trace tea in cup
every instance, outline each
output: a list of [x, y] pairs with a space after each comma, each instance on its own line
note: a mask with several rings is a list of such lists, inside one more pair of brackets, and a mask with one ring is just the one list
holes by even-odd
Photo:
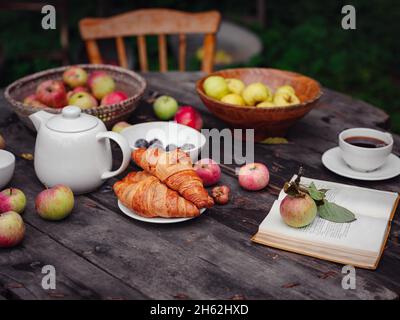
[[384, 164], [391, 153], [393, 148], [393, 137], [388, 133], [373, 129], [365, 128], [353, 128], [342, 131], [339, 135], [339, 145], [342, 157], [348, 166], [355, 170], [365, 172], [376, 170]]

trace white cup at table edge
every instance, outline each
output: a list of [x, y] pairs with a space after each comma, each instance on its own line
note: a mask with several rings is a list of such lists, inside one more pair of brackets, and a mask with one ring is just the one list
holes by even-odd
[[[348, 166], [357, 171], [366, 172], [376, 170], [384, 164], [391, 153], [393, 148], [393, 138], [391, 134], [377, 130], [368, 128], [352, 128], [342, 131], [339, 135], [339, 145], [342, 157]], [[378, 139], [384, 141], [387, 145], [383, 147], [373, 148], [366, 148], [353, 145], [345, 141], [348, 137], [369, 137]]]
[[15, 165], [15, 157], [11, 152], [4, 150], [0, 150], [0, 188], [2, 188], [8, 184], [12, 177], [14, 173]]

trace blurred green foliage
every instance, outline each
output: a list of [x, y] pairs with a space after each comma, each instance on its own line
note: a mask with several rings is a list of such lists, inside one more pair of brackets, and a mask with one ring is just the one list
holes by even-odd
[[[235, 0], [205, 1], [151, 0], [86, 1], [70, 0], [68, 4], [68, 21], [70, 32], [70, 55], [72, 63], [81, 62], [86, 58], [84, 49], [77, 27], [79, 19], [88, 16], [109, 15], [144, 7], [167, 7], [190, 11], [217, 9], [227, 18], [253, 30], [260, 38], [264, 47], [263, 52], [249, 61], [245, 66], [261, 66], [278, 68], [296, 71], [314, 77], [325, 86], [367, 101], [383, 109], [392, 116], [392, 129], [400, 133], [400, 71], [399, 64], [400, 42], [398, 41], [400, 32], [400, 9], [397, 0], [374, 0], [330, 1], [310, 0], [304, 1], [282, 0], [278, 1], [266, 0], [266, 26], [261, 26], [254, 17], [257, 15], [255, 2]], [[60, 47], [58, 30], [47, 31], [40, 28], [42, 14], [30, 12], [0, 12], [0, 43], [5, 61], [1, 70], [0, 88], [20, 77], [36, 71], [59, 65], [59, 62], [46, 59], [38, 55], [34, 57], [25, 57], [28, 53], [54, 50]], [[343, 30], [341, 26], [341, 7], [346, 4], [351, 4], [355, 6], [357, 14], [357, 30]], [[156, 41], [148, 40], [149, 56], [157, 57]], [[154, 64], [151, 69], [156, 70], [158, 65]]]

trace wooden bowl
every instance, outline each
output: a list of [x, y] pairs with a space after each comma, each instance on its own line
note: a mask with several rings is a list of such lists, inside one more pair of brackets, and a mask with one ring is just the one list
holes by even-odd
[[[268, 137], [275, 137], [284, 136], [289, 128], [298, 120], [304, 116], [315, 106], [316, 102], [322, 94], [320, 84], [316, 81], [310, 78], [297, 73], [275, 69], [259, 68], [240, 68], [236, 69], [228, 69], [215, 72], [197, 81], [196, 85], [196, 89], [202, 101], [213, 114], [227, 123], [233, 128], [248, 129], [255, 129], [255, 140], [260, 141]], [[290, 85], [294, 88], [301, 103], [295, 105], [284, 107], [265, 107], [239, 106], [221, 102], [206, 95], [203, 88], [203, 84], [206, 78], [211, 75], [217, 75], [226, 78], [236, 78], [242, 80], [246, 85], [255, 82], [261, 82], [267, 85], [274, 91], [278, 87], [284, 85]]]
[[[84, 112], [96, 116], [102, 120], [108, 128], [112, 127], [117, 122], [127, 119], [136, 108], [139, 101], [143, 95], [146, 88], [146, 81], [138, 74], [130, 70], [110, 65], [92, 64], [83, 64], [78, 66], [83, 68], [89, 73], [95, 71], [105, 71], [112, 77], [116, 83], [116, 90], [120, 90], [126, 92], [129, 98], [119, 103], [82, 110]], [[31, 94], [35, 93], [38, 84], [46, 80], [62, 80], [62, 74], [69, 66], [55, 68], [33, 74], [20, 79], [14, 82], [7, 87], [5, 91], [5, 97], [22, 122], [34, 131], [34, 128], [28, 116], [38, 111], [43, 110], [53, 113], [60, 113], [62, 108], [57, 109], [48, 107], [43, 108], [30, 106], [23, 103], [24, 98]]]

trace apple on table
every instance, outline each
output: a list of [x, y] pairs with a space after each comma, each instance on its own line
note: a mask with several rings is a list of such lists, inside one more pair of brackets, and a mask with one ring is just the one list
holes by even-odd
[[23, 239], [25, 234], [25, 226], [22, 218], [17, 212], [11, 211], [0, 213], [0, 248], [6, 248], [13, 247], [20, 243]]
[[57, 185], [53, 187], [45, 190], [44, 190], [38, 194], [35, 200], [35, 206], [36, 210], [40, 217], [46, 220], [51, 220], [55, 221], [64, 219], [70, 214], [74, 206], [74, 195], [72, 191], [68, 186], [62, 185]]
[[19, 189], [15, 188], [8, 188], [0, 192], [0, 212], [14, 211], [18, 213], [22, 213], [24, 210], [26, 206], [26, 197], [24, 193]]
[[173, 97], [165, 95], [162, 95], [155, 100], [153, 104], [153, 109], [155, 114], [159, 119], [164, 120], [169, 120], [173, 118], [178, 110], [178, 104], [176, 100]]
[[247, 190], [256, 191], [260, 190], [264, 188], [268, 185], [270, 177], [268, 168], [264, 164], [260, 163], [250, 163], [241, 167], [239, 171], [239, 183], [241, 187]]

